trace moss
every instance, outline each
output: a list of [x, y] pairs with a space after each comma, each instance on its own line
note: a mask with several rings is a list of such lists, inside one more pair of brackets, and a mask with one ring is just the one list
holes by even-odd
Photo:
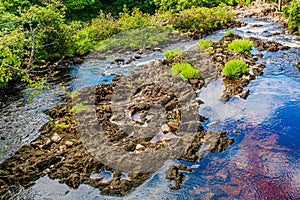
[[164, 54], [164, 56], [167, 58], [165, 59], [169, 59], [176, 56], [181, 55], [184, 51], [180, 49], [175, 49], [173, 50], [165, 51]]
[[185, 80], [188, 80], [190, 78], [200, 78], [200, 74], [199, 71], [194, 68], [191, 64], [187, 63], [179, 63], [175, 65], [174, 65], [171, 70], [172, 70], [172, 75], [175, 76], [179, 73], [181, 74], [181, 78]]
[[237, 39], [239, 40], [235, 40], [228, 44], [228, 50], [241, 53], [247, 52], [247, 51], [251, 50], [252, 46], [253, 46], [253, 42], [249, 40], [245, 40]]
[[231, 79], [236, 78], [242, 77], [240, 76], [245, 73], [249, 73], [250, 69], [248, 68], [246, 63], [244, 61], [238, 60], [233, 60], [226, 63], [224, 68], [222, 70], [223, 75]]

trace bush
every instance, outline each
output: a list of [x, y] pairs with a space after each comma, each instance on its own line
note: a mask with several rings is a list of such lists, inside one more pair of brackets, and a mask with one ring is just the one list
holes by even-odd
[[212, 46], [213, 42], [214, 43], [216, 42], [212, 40], [201, 40], [196, 44], [196, 48], [201, 49], [206, 49]]
[[236, 78], [242, 77], [240, 76], [245, 73], [249, 73], [250, 69], [246, 66], [248, 65], [243, 61], [239, 60], [234, 60], [227, 62], [222, 70], [223, 75], [231, 79]]
[[166, 51], [164, 53], [165, 58], [168, 59], [169, 59], [176, 56], [181, 55], [184, 51], [180, 49], [176, 49], [172, 50]]
[[246, 52], [247, 51], [251, 50], [252, 46], [253, 46], [253, 42], [249, 40], [245, 40], [237, 39], [239, 40], [235, 40], [228, 44], [228, 49], [231, 51], [242, 53]]
[[230, 30], [226, 32], [225, 33], [223, 36], [224, 37], [228, 37], [235, 34], [236, 33], [232, 30]]
[[181, 74], [181, 78], [185, 80], [188, 80], [190, 78], [200, 78], [200, 74], [199, 74], [198, 70], [195, 69], [191, 64], [187, 63], [179, 63], [175, 65], [174, 65], [171, 70], [172, 70], [172, 75], [175, 76], [179, 73]]
[[298, 0], [294, 0], [288, 5], [283, 8], [283, 12], [284, 16], [288, 19], [288, 28], [292, 30], [296, 30], [296, 31], [300, 32], [300, 1]]

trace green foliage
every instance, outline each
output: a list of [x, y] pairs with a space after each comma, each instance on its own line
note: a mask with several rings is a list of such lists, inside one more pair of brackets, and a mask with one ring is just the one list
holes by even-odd
[[223, 36], [224, 37], [228, 37], [235, 34], [236, 33], [232, 30], [230, 30], [226, 32], [225, 33]]
[[176, 49], [172, 50], [166, 51], [164, 53], [165, 58], [168, 59], [169, 59], [176, 56], [181, 55], [184, 51], [180, 49]]
[[171, 70], [172, 70], [172, 75], [175, 76], [179, 73], [180, 73], [182, 79], [187, 80], [190, 78], [200, 78], [200, 76], [199, 71], [194, 68], [191, 64], [187, 63], [179, 63], [175, 65], [174, 65]]
[[190, 7], [208, 6], [215, 6], [220, 3], [220, 0], [180, 0], [153, 0], [154, 3], [160, 10], [165, 11], [169, 10], [173, 12], [177, 12], [182, 10], [192, 8]]
[[201, 40], [196, 44], [196, 48], [201, 49], [206, 49], [212, 46], [215, 41], [211, 40]]
[[128, 9], [129, 7], [129, 10], [133, 10], [133, 9], [137, 8], [142, 11], [142, 12], [147, 13], [153, 14], [155, 12], [156, 8], [155, 4], [154, 4], [153, 0], [116, 0], [116, 1], [112, 3], [112, 9], [110, 10], [108, 10], [114, 14], [117, 14], [122, 11], [122, 10], [125, 4]]
[[288, 19], [288, 28], [292, 30], [296, 30], [296, 31], [300, 32], [300, 2], [299, 0], [295, 0], [283, 8], [283, 12], [284, 16]]
[[[98, 46], [98, 50], [102, 50], [111, 46], [118, 46], [116, 44], [122, 40], [116, 42], [116, 39], [111, 39], [107, 45], [102, 41], [118, 33], [133, 29], [149, 27], [151, 25], [150, 18], [150, 14], [145, 14], [138, 10], [139, 9], [134, 9], [132, 13], [129, 13], [128, 9], [124, 7], [124, 12], [120, 13], [120, 17], [117, 21], [110, 16], [112, 15], [107, 15], [101, 12], [98, 18], [93, 19], [91, 24], [85, 27], [76, 34], [75, 38], [75, 45], [76, 53], [82, 55], [89, 52]], [[123, 42], [135, 33], [140, 32], [138, 31], [124, 33]], [[139, 33], [141, 39], [146, 38]]]
[[241, 77], [241, 75], [245, 73], [249, 73], [250, 69], [248, 68], [246, 63], [244, 61], [238, 60], [234, 60], [227, 62], [222, 70], [223, 75], [231, 79], [233, 78], [237, 78]]
[[239, 40], [235, 40], [228, 44], [228, 49], [231, 51], [243, 53], [247, 51], [251, 50], [252, 46], [253, 46], [253, 42], [249, 40], [245, 40], [237, 39]]
[[202, 7], [187, 9], [189, 10], [184, 10], [173, 16], [170, 20], [170, 21], [174, 28], [183, 31], [187, 32], [188, 31], [196, 31], [196, 30], [202, 33], [206, 33], [214, 30], [218, 30], [222, 28], [225, 28], [228, 24], [229, 23], [234, 22], [235, 18], [235, 16], [232, 11], [224, 8], [225, 7], [220, 6], [219, 7], [209, 8]]

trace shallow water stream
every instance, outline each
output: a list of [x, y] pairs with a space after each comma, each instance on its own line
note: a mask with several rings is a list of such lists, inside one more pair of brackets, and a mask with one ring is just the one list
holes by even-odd
[[[234, 29], [237, 34], [243, 37], [255, 37], [275, 41], [291, 47], [289, 50], [274, 52], [261, 52], [265, 56], [258, 61], [267, 65], [263, 75], [258, 77], [245, 88], [250, 90], [250, 96], [245, 100], [235, 97], [225, 104], [220, 100], [224, 89], [222, 78], [210, 83], [199, 91], [198, 98], [204, 102], [199, 109], [200, 114], [210, 119], [203, 124], [206, 129], [228, 131], [228, 136], [235, 138], [235, 143], [222, 153], [208, 153], [201, 162], [191, 163], [177, 160], [169, 161], [147, 181], [124, 198], [129, 199], [283, 199], [300, 199], [300, 123], [300, 72], [294, 65], [300, 61], [300, 41], [299, 37], [287, 34], [276, 34], [284, 30], [280, 24], [267, 22], [263, 20], [243, 19], [249, 25]], [[163, 59], [163, 50], [179, 48], [187, 50], [193, 49], [197, 41], [184, 42], [163, 47], [162, 52], [158, 51], [142, 55], [142, 58], [127, 65], [118, 65], [111, 62], [112, 58], [105, 60], [89, 59], [78, 68], [73, 66], [65, 77], [51, 83], [51, 89], [44, 92], [25, 107], [17, 107], [18, 103], [23, 103], [29, 94], [25, 90], [15, 96], [8, 97], [1, 100], [0, 109], [0, 137], [0, 161], [4, 160], [18, 150], [23, 144], [28, 144], [37, 137], [39, 128], [47, 121], [47, 117], [42, 111], [52, 107], [61, 101], [65, 91], [75, 91], [87, 86], [109, 83], [116, 74], [125, 74], [153, 60]], [[119, 199], [115, 197], [101, 196], [98, 190], [86, 185], [82, 185], [76, 190], [52, 180], [47, 177], [43, 177], [36, 181], [35, 185], [24, 192], [35, 199]], [[169, 165], [175, 163], [184, 163], [192, 168], [193, 172], [184, 172], [186, 179], [180, 190], [170, 190], [169, 186], [173, 184], [166, 180], [164, 173]], [[219, 40], [227, 30], [222, 30], [204, 38]], [[121, 55], [126, 59], [132, 55], [125, 55]], [[262, 24], [258, 27], [254, 27], [253, 24]], [[253, 53], [258, 53], [254, 48]]]

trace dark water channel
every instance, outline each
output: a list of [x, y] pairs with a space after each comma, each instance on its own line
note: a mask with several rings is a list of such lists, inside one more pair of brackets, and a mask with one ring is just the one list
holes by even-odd
[[[191, 163], [177, 160], [169, 161], [147, 181], [124, 199], [300, 199], [300, 87], [300, 72], [294, 65], [300, 61], [300, 38], [283, 32], [282, 25], [261, 20], [243, 19], [249, 25], [233, 30], [242, 37], [256, 37], [269, 40], [274, 40], [285, 45], [292, 47], [288, 50], [275, 52], [259, 52], [265, 55], [258, 61], [267, 65], [263, 74], [247, 86], [251, 93], [249, 97], [245, 100], [235, 97], [225, 104], [220, 101], [224, 87], [221, 79], [211, 82], [199, 92], [198, 97], [204, 102], [199, 109], [200, 114], [209, 117], [208, 121], [203, 124], [208, 130], [228, 130], [228, 136], [235, 138], [235, 143], [222, 153], [208, 153], [201, 162]], [[0, 104], [0, 162], [14, 154], [23, 145], [28, 144], [38, 136], [38, 129], [49, 120], [42, 111], [58, 104], [66, 91], [75, 91], [87, 86], [109, 83], [116, 74], [125, 74], [153, 60], [163, 59], [163, 52], [156, 51], [151, 53], [142, 55], [142, 58], [128, 65], [118, 65], [111, 62], [112, 57], [105, 60], [89, 59], [79, 67], [71, 67], [66, 75], [50, 83], [51, 89], [44, 92], [25, 107], [17, 107], [17, 104], [26, 102], [29, 92], [21, 91], [19, 95], [2, 98]], [[45, 176], [36, 181], [35, 185], [23, 192], [31, 198], [38, 199], [117, 199], [116, 197], [100, 196], [98, 190], [86, 185], [82, 185], [75, 190]], [[184, 163], [192, 168], [193, 172], [185, 172], [186, 178], [182, 188], [174, 191], [169, 189], [171, 183], [165, 179], [165, 172], [168, 166], [174, 163]], [[181, 48], [186, 50], [193, 49], [197, 41], [169, 45], [162, 50]], [[223, 30], [204, 38], [218, 40], [227, 30]], [[133, 55], [119, 55], [125, 58]], [[258, 27], [254, 27], [253, 24], [262, 24]], [[253, 53], [258, 53], [254, 48]]]

